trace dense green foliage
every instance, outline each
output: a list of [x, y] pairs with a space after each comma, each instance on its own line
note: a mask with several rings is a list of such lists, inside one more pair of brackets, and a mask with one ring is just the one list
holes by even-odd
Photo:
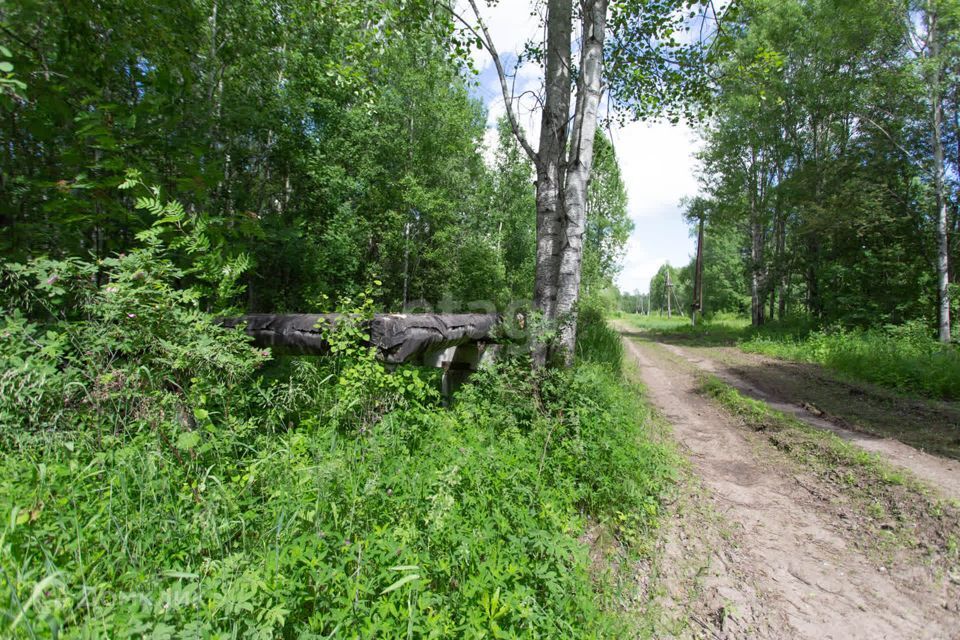
[[803, 336], [792, 337], [788, 334], [769, 337], [762, 332], [741, 343], [742, 349], [788, 359], [818, 363], [856, 379], [871, 382], [906, 393], [917, 394], [939, 399], [960, 400], [960, 357], [955, 348], [943, 345], [932, 339], [928, 327], [922, 323], [908, 323], [904, 325], [865, 330], [845, 330], [840, 327], [812, 332]]
[[[499, 303], [531, 297], [534, 215], [532, 171], [510, 135], [502, 135], [492, 168], [483, 161], [485, 114], [463, 62], [467, 56], [448, 47], [454, 19], [433, 1], [354, 0], [255, 2], [238, 5], [211, 0], [152, 3], [133, 1], [64, 3], [30, 0], [0, 7], [1, 43], [8, 47], [18, 84], [11, 78], [0, 95], [0, 175], [0, 257], [18, 261], [38, 256], [105, 259], [128, 250], [150, 219], [131, 210], [132, 199], [115, 189], [132, 167], [191, 212], [204, 211], [210, 215], [210, 235], [250, 264], [243, 277], [245, 294], [228, 302], [255, 311], [313, 310], [324, 306], [324, 298], [357, 293], [374, 277], [381, 278], [380, 306], [396, 309], [418, 300], [434, 305], [445, 299], [459, 309], [475, 299]], [[623, 196], [616, 161], [607, 145], [590, 202], [600, 224], [592, 226], [588, 278], [609, 277], [625, 240]]]
[[[941, 172], [948, 219], [950, 280], [954, 282], [958, 252], [958, 95], [956, 69], [960, 63], [960, 4], [953, 0], [927, 2], [814, 0], [743, 0], [722, 26], [731, 50], [716, 66], [717, 91], [701, 157], [704, 198], [688, 203], [690, 221], [706, 220], [704, 276], [705, 312], [731, 311], [752, 314], [754, 324], [801, 314], [822, 325], [876, 326], [937, 318], [937, 190], [934, 139], [947, 150]], [[932, 118], [935, 103], [944, 113], [938, 136]], [[932, 34], [928, 18], [936, 14], [940, 28]], [[680, 274], [689, 290], [693, 271]]]
[[[449, 9], [431, 0], [340, 0], [225, 3], [220, 0], [60, 2], [28, 0], [0, 6], [0, 317], [0, 634], [4, 637], [608, 637], [624, 631], [610, 600], [608, 566], [596, 567], [583, 535], [588, 523], [636, 549], [656, 523], [661, 492], [671, 478], [672, 461], [647, 433], [647, 408], [620, 375], [622, 348], [598, 308], [585, 312], [577, 367], [534, 374], [524, 358], [479, 373], [448, 408], [436, 393], [437, 372], [407, 367], [388, 372], [362, 342], [360, 325], [344, 321], [328, 333], [331, 358], [277, 358], [251, 347], [244, 333], [219, 328], [216, 317], [241, 311], [346, 311], [359, 320], [378, 310], [430, 305], [443, 311], [501, 306], [531, 297], [536, 247], [533, 169], [502, 122], [495, 150], [485, 155], [486, 117]], [[589, 195], [584, 290], [608, 292], [629, 230], [624, 186], [612, 145], [598, 134], [598, 161]]]
[[[358, 346], [359, 327], [343, 324], [331, 335], [333, 358], [274, 360], [248, 346], [242, 333], [220, 329], [203, 309], [223, 291], [231, 291], [241, 271], [212, 266], [205, 221], [147, 191], [138, 205], [155, 220], [126, 254], [99, 262], [45, 259], [5, 266], [0, 414], [0, 512], [5, 514], [0, 536], [0, 623], [4, 637], [115, 637], [144, 634], [159, 637], [451, 637], [607, 637], [622, 623], [604, 604], [607, 580], [591, 568], [587, 547], [579, 539], [590, 516], [628, 544], [639, 542], [656, 523], [660, 493], [671, 479], [671, 460], [646, 432], [647, 411], [634, 389], [619, 377], [619, 361], [591, 354], [589, 343], [618, 341], [599, 314], [584, 314], [584, 364], [533, 376], [523, 359], [477, 375], [450, 409], [443, 409], [429, 379], [416, 369], [384, 370], [371, 349]], [[349, 309], [362, 316], [373, 311], [374, 290], [355, 296]], [[174, 286], [192, 274], [197, 285]], [[110, 283], [98, 288], [94, 272]]]

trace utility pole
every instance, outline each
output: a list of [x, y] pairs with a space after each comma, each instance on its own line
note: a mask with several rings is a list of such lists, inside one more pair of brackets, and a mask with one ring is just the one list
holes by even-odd
[[666, 272], [666, 293], [667, 303], [668, 319], [672, 317], [671, 298], [673, 285], [671, 281], [669, 267]]
[[697, 249], [694, 279], [694, 285], [693, 300], [691, 310], [691, 319], [694, 326], [696, 325], [696, 317], [698, 312], [702, 314], [703, 306], [703, 283], [702, 279], [703, 267], [704, 220], [702, 213], [699, 219]]

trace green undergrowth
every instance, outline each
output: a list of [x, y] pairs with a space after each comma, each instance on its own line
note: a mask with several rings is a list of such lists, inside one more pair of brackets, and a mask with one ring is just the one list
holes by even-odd
[[[431, 373], [408, 367], [388, 372], [359, 341], [360, 327], [345, 322], [329, 333], [330, 357], [275, 360], [250, 346], [242, 332], [220, 329], [207, 311], [243, 270], [238, 260], [202, 264], [216, 255], [199, 221], [174, 205], [162, 205], [156, 192], [141, 203], [158, 220], [135, 251], [97, 263], [44, 260], [4, 266], [0, 276], [0, 496], [0, 638], [174, 638], [613, 637], [630, 633], [617, 606], [609, 571], [598, 570], [585, 531], [598, 526], [619, 546], [642, 554], [657, 525], [661, 496], [673, 479], [674, 461], [666, 448], [651, 439], [648, 409], [634, 387], [622, 378], [610, 337], [585, 313], [580, 361], [574, 368], [535, 375], [522, 358], [476, 374], [448, 409], [441, 405]], [[348, 310], [360, 317], [373, 312], [370, 293], [352, 299]]]
[[581, 302], [577, 340], [576, 345], [578, 362], [600, 363], [613, 371], [621, 372], [625, 367], [623, 342], [620, 334], [608, 325], [604, 312], [589, 299]]
[[627, 317], [632, 326], [668, 341], [674, 340], [698, 346], [737, 346], [742, 350], [788, 360], [818, 364], [836, 372], [851, 380], [871, 383], [905, 394], [945, 400], [960, 400], [960, 352], [955, 345], [943, 345], [934, 339], [928, 326], [921, 321], [870, 329], [846, 329], [839, 327], [816, 329], [802, 320], [773, 322], [759, 328], [751, 327], [748, 319], [721, 315], [693, 326], [688, 318], [671, 319], [635, 315]]
[[6, 516], [0, 539], [4, 625], [12, 637], [61, 636], [254, 637], [399, 637], [600, 637], [618, 632], [616, 617], [603, 610], [608, 586], [591, 578], [587, 546], [579, 541], [587, 514], [607, 523], [626, 544], [640, 544], [655, 529], [661, 491], [672, 475], [668, 456], [644, 435], [646, 410], [611, 372], [597, 365], [584, 365], [541, 383], [542, 407], [525, 373], [515, 369], [485, 373], [461, 393], [453, 411], [434, 407], [396, 409], [381, 416], [374, 425], [344, 430], [327, 412], [317, 412], [289, 428], [277, 430], [212, 414], [193, 442], [171, 446], [152, 428], [138, 424], [115, 436], [76, 431], [11, 436], [15, 444], [0, 461], [0, 504]]
[[741, 342], [739, 346], [746, 351], [760, 353], [780, 358], [819, 364], [857, 380], [865, 381], [908, 394], [915, 394], [937, 399], [954, 400], [960, 399], [960, 354], [954, 346], [940, 344], [930, 336], [926, 325], [913, 323], [897, 327], [859, 331], [847, 331], [839, 329], [812, 332], [803, 336], [768, 336], [761, 333]]
[[701, 374], [701, 392], [716, 400], [753, 430], [764, 434], [775, 447], [796, 461], [804, 469], [812, 472], [851, 498], [859, 519], [880, 546], [892, 544], [918, 550], [935, 561], [941, 561], [952, 567], [960, 566], [960, 505], [937, 497], [907, 472], [894, 468], [877, 456], [843, 440], [835, 434], [814, 428], [771, 408], [767, 404], [747, 397], [714, 376]]

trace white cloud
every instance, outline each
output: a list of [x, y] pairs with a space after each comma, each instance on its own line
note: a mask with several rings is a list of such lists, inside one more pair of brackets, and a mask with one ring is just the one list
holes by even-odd
[[697, 181], [697, 162], [693, 156], [699, 145], [696, 135], [688, 126], [663, 123], [650, 124], [635, 122], [613, 130], [612, 137], [622, 170], [627, 182], [631, 216], [636, 220], [647, 217], [657, 216], [667, 209], [675, 209], [681, 198], [696, 195], [699, 189]]
[[[489, 30], [495, 46], [501, 54], [521, 51], [525, 42], [537, 37], [541, 31], [539, 19], [533, 12], [533, 4], [528, 0], [504, 0], [489, 8], [483, 0], [478, 0], [477, 5], [480, 10], [482, 18]], [[471, 8], [467, 0], [458, 0], [456, 8], [457, 14], [473, 26], [477, 25]], [[487, 51], [482, 49], [473, 51], [474, 62], [478, 70], [482, 71], [493, 64]]]
[[682, 217], [681, 198], [696, 196], [699, 190], [697, 179], [698, 167], [694, 154], [701, 146], [698, 137], [692, 129], [683, 125], [630, 123], [613, 131], [612, 136], [628, 192], [630, 217], [634, 221], [635, 229], [628, 244], [623, 268], [617, 283], [622, 289], [648, 291], [650, 280], [662, 264], [669, 262], [676, 267], [685, 264], [694, 250], [694, 243], [689, 237], [687, 226]]

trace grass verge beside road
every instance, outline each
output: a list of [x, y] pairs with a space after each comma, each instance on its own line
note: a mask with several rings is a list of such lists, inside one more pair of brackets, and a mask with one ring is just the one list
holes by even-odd
[[955, 346], [938, 343], [926, 325], [915, 323], [867, 330], [832, 328], [815, 329], [804, 323], [772, 323], [755, 329], [743, 318], [724, 316], [692, 326], [689, 319], [631, 315], [625, 317], [632, 326], [667, 340], [674, 340], [697, 346], [736, 346], [746, 351], [794, 361], [819, 364], [852, 380], [871, 383], [905, 394], [943, 400], [960, 400], [960, 353]]

